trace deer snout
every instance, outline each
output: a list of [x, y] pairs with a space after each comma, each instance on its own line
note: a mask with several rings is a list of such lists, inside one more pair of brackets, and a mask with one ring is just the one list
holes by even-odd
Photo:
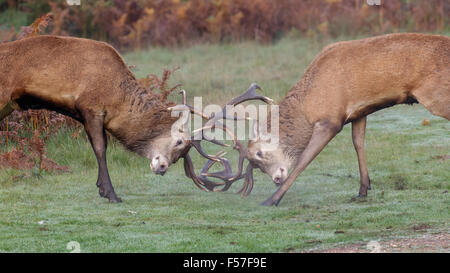
[[281, 167], [277, 169], [275, 173], [272, 177], [273, 182], [277, 185], [279, 186], [280, 185], [284, 182], [287, 177], [287, 172], [286, 168]]
[[156, 172], [156, 174], [162, 175], [163, 176], [166, 172], [168, 168], [167, 165], [163, 164], [161, 164]]
[[151, 161], [151, 168], [154, 173], [160, 175], [164, 175], [166, 172], [169, 166], [168, 161], [166, 158], [160, 155], [156, 155], [158, 156], [153, 157]]

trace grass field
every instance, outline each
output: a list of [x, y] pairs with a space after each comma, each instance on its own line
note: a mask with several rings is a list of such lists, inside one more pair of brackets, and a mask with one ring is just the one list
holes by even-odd
[[[172, 167], [164, 177], [153, 175], [150, 170], [148, 161], [125, 151], [120, 145], [114, 142], [109, 145], [108, 156], [109, 170], [117, 193], [125, 202], [118, 204], [111, 204], [99, 197], [96, 189], [97, 167], [95, 157], [84, 135], [76, 139], [71, 138], [72, 132], [65, 130], [52, 138], [48, 147], [49, 157], [72, 169], [72, 173], [40, 173], [36, 171], [0, 170], [0, 252], [68, 252], [66, 245], [71, 241], [79, 241], [82, 252], [277, 252], [300, 251], [389, 238], [414, 237], [424, 233], [448, 233], [450, 217], [450, 161], [439, 158], [450, 154], [450, 123], [446, 120], [433, 116], [424, 107], [417, 106], [398, 106], [378, 112], [368, 117], [366, 144], [369, 172], [373, 185], [368, 198], [354, 201], [359, 188], [359, 173], [349, 125], [335, 138], [296, 181], [278, 207], [262, 207], [258, 205], [277, 190], [268, 176], [255, 171], [255, 187], [250, 197], [242, 198], [234, 193], [241, 182], [226, 193], [206, 193], [199, 190], [184, 174], [181, 161]], [[223, 103], [225, 99], [242, 92], [253, 82], [257, 82], [263, 89], [264, 94], [278, 100], [296, 83], [307, 66], [325, 43], [285, 39], [273, 45], [263, 46], [250, 43], [231, 45], [205, 45], [184, 49], [156, 49], [124, 55], [127, 62], [138, 67], [136, 73], [140, 78], [148, 73], [161, 73], [162, 69], [177, 66], [182, 67], [174, 76], [173, 83], [181, 82], [190, 95], [204, 95], [207, 102]], [[423, 118], [430, 119], [430, 126], [421, 126]]]

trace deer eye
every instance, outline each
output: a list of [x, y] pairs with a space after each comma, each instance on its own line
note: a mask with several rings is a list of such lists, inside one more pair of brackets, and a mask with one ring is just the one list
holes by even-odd
[[255, 154], [260, 158], [262, 158], [263, 154], [262, 151], [259, 151]]
[[176, 142], [176, 146], [178, 146], [182, 144], [183, 143], [181, 139], [180, 139]]

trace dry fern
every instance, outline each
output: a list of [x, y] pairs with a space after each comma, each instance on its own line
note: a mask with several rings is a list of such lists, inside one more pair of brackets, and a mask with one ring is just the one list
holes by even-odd
[[52, 19], [52, 13], [48, 13], [36, 19], [30, 26], [26, 26], [21, 28], [21, 33], [18, 35], [17, 40], [30, 37], [35, 36], [44, 31], [47, 27], [49, 23]]

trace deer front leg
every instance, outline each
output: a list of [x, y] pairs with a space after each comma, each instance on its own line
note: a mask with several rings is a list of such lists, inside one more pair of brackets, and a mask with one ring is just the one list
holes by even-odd
[[360, 184], [359, 197], [363, 197], [367, 196], [367, 190], [370, 189], [370, 179], [368, 173], [364, 145], [365, 134], [366, 124], [366, 117], [364, 117], [352, 122], [352, 138], [355, 149], [357, 154], [360, 174]]
[[102, 197], [108, 198], [111, 203], [115, 203], [123, 201], [115, 194], [107, 168], [106, 155], [107, 142], [106, 135], [103, 125], [103, 116], [87, 114], [88, 115], [84, 115], [85, 120], [84, 125], [89, 139], [95, 154], [98, 164], [98, 179], [96, 184], [99, 189], [99, 195]]
[[296, 179], [300, 174], [321, 151], [336, 134], [339, 133], [342, 128], [342, 124], [334, 123], [327, 121], [321, 121], [314, 124], [312, 136], [307, 146], [300, 157], [294, 169], [283, 184], [279, 188], [273, 195], [261, 204], [262, 205], [267, 206], [278, 205], [278, 204], [284, 195]]

